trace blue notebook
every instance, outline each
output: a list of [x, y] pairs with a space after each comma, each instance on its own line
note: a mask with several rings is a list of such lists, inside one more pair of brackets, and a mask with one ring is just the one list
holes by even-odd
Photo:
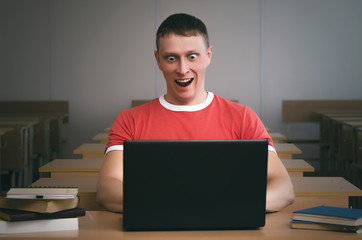
[[343, 208], [339, 207], [321, 206], [300, 210], [293, 212], [293, 220], [321, 223], [337, 224], [349, 226], [362, 226], [362, 209]]

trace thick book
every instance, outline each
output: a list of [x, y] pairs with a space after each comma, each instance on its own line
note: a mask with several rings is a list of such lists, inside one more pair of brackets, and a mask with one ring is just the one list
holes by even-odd
[[310, 208], [297, 211], [293, 212], [292, 220], [304, 221], [318, 223], [323, 223], [339, 225], [350, 226], [356, 226], [354, 227], [362, 226], [362, 209], [343, 208], [339, 207], [320, 206], [318, 207]]
[[293, 220], [291, 222], [291, 228], [296, 229], [315, 230], [334, 231], [343, 232], [362, 233], [362, 226], [351, 226], [341, 225], [329, 224], [310, 222]]
[[71, 199], [76, 197], [78, 193], [78, 188], [76, 187], [24, 187], [22, 188], [12, 188], [8, 191], [6, 196], [7, 198], [26, 199]]
[[17, 221], [13, 222], [0, 220], [0, 238], [2, 234], [24, 233], [37, 232], [62, 231], [75, 230], [79, 230], [78, 222], [78, 218], [61, 218], [59, 219], [51, 219], [27, 221]]
[[51, 213], [60, 211], [68, 209], [72, 209], [78, 207], [79, 203], [79, 195], [75, 198], [67, 199], [51, 199], [53, 200], [47, 199], [15, 199], [3, 197], [0, 197], [0, 208], [15, 209], [43, 213]]
[[40, 213], [28, 211], [9, 209], [0, 208], [0, 219], [1, 219], [12, 222], [13, 221], [28, 221], [32, 220], [49, 219], [70, 218], [85, 216], [86, 211], [82, 208], [77, 208], [66, 210], [61, 211], [54, 213]]

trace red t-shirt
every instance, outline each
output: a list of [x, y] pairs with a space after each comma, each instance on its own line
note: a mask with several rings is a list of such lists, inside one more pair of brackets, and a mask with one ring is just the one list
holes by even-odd
[[126, 140], [187, 140], [191, 139], [195, 140], [214, 139], [222, 140], [227, 139], [267, 139], [269, 143], [269, 149], [274, 149], [272, 141], [263, 124], [257, 115], [251, 108], [222, 98], [209, 92], [206, 100], [202, 103], [198, 105], [186, 106], [173, 105], [166, 102], [163, 96], [141, 106], [125, 110], [120, 113], [112, 125], [109, 135], [109, 140], [106, 146], [106, 151], [117, 150], [123, 150], [123, 142]]

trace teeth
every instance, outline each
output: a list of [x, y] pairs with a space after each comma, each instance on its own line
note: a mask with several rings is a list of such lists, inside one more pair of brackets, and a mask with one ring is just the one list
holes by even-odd
[[177, 82], [182, 83], [186, 83], [192, 80], [192, 78], [188, 78], [190, 79], [180, 79], [176, 80]]

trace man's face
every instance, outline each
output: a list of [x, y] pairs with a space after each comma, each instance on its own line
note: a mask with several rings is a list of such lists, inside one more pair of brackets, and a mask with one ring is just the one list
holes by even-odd
[[204, 101], [207, 95], [204, 88], [205, 76], [205, 72], [210, 63], [212, 54], [212, 48], [211, 46], [207, 48], [204, 38], [200, 35], [194, 36], [182, 36], [171, 33], [159, 39], [159, 50], [154, 52], [159, 68], [163, 73], [167, 86], [167, 93], [165, 97], [168, 102], [178, 105], [193, 105], [198, 104]]

